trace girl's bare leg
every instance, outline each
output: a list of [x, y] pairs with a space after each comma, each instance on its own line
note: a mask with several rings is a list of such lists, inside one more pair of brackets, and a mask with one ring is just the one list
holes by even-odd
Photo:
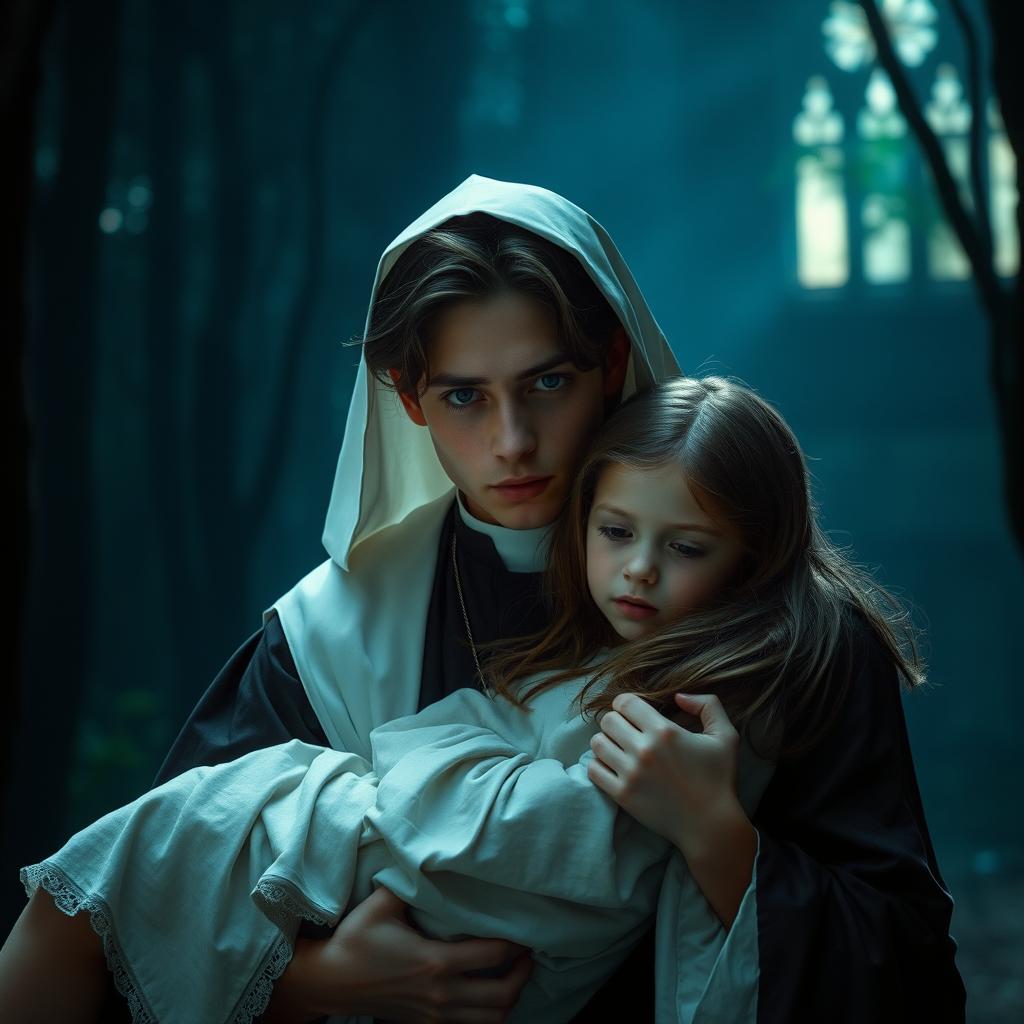
[[107, 970], [100, 937], [92, 930], [88, 913], [83, 911], [71, 917], [58, 910], [49, 894], [41, 888], [34, 893], [0, 951], [0, 1020], [24, 1024], [83, 1023], [93, 1024], [98, 1018], [105, 990]]

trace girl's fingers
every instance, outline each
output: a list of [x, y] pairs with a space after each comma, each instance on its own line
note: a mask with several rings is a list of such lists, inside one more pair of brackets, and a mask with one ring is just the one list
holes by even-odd
[[603, 733], [597, 733], [590, 739], [590, 745], [599, 759], [615, 773], [620, 774], [628, 769], [628, 761], [621, 747]]
[[733, 737], [738, 735], [719, 698], [715, 695], [702, 695], [675, 693], [675, 701], [684, 710], [698, 717], [705, 735], [720, 737]]
[[610, 711], [603, 715], [600, 722], [600, 728], [602, 732], [613, 740], [622, 748], [630, 751], [640, 739], [642, 734], [639, 729], [621, 714], [616, 711]]
[[614, 800], [617, 800], [621, 789], [620, 779], [596, 757], [589, 762], [587, 768], [588, 776], [592, 782]]
[[664, 716], [649, 703], [638, 695], [630, 693], [620, 693], [612, 700], [612, 708], [628, 722], [640, 731], [656, 727], [664, 722]]

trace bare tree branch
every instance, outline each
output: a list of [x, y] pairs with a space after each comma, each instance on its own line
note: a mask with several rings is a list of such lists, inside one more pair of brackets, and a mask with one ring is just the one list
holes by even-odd
[[[1004, 441], [1007, 495], [1011, 519], [1020, 549], [1024, 552], [1024, 320], [1021, 313], [1024, 308], [1024, 278], [1018, 265], [1015, 283], [1003, 322], [994, 328], [993, 374]], [[1024, 96], [1019, 84], [1019, 42], [1024, 34], [1024, 9], [1019, 0], [987, 0], [993, 55], [993, 80], [1008, 140], [1016, 159], [1017, 194], [1016, 221], [1018, 242], [1024, 235]]]
[[983, 245], [992, 256], [992, 231], [989, 214], [983, 143], [983, 129], [985, 124], [984, 99], [977, 33], [962, 0], [950, 0], [950, 4], [964, 38], [968, 95], [971, 110], [970, 133], [970, 166], [971, 188], [973, 194], [975, 220]]
[[[960, 0], [950, 0], [965, 37], [968, 60], [968, 78], [972, 101], [971, 172], [976, 208], [973, 220], [961, 198], [941, 145], [925, 118], [901, 64], [875, 0], [861, 0], [876, 46], [879, 63], [889, 76], [902, 112], [912, 129], [930, 167], [943, 208], [969, 260], [990, 329], [990, 372], [1001, 439], [1004, 485], [1010, 526], [1019, 550], [1024, 552], [1024, 410], [1020, 401], [1024, 391], [1024, 339], [1021, 334], [1020, 305], [1021, 274], [1017, 273], [1015, 290], [1005, 288], [996, 273], [991, 232], [985, 196], [981, 158], [982, 102], [977, 39]], [[1021, 107], [1015, 74], [1016, 50], [1011, 57], [1007, 50], [1021, 37], [1011, 30], [1020, 25], [1020, 0], [987, 0], [992, 28], [995, 87], [1002, 106], [1009, 110], [1007, 133], [1018, 160], [1018, 184], [1021, 180]], [[1017, 222], [1021, 223], [1021, 205], [1018, 201]]]
[[926, 157], [945, 213], [958, 237], [972, 268], [974, 280], [984, 307], [993, 321], [1001, 316], [1006, 294], [993, 268], [991, 244], [987, 244], [966, 210], [938, 139], [927, 122], [910, 85], [909, 80], [897, 56], [876, 0], [860, 0], [874, 38], [879, 63], [890, 78], [902, 111]]

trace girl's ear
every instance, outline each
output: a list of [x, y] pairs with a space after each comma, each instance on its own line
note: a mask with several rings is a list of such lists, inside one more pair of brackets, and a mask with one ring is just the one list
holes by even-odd
[[631, 348], [625, 329], [620, 326], [613, 333], [606, 357], [604, 379], [604, 393], [606, 398], [619, 399], [624, 384]]
[[426, 420], [421, 409], [418, 398], [397, 388], [400, 377], [399, 371], [394, 368], [389, 368], [388, 373], [392, 381], [396, 386], [396, 392], [409, 418], [416, 424], [420, 426], [427, 426]]

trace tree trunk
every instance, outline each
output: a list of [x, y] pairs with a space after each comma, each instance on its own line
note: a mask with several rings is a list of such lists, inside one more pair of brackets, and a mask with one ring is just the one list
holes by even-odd
[[[997, 395], [1004, 446], [1005, 488], [1012, 527], [1019, 548], [1024, 552], [1024, 324], [1021, 319], [1024, 308], [1024, 275], [1018, 265], [1017, 276], [1007, 297], [1002, 317], [992, 325], [993, 383]], [[988, 0], [993, 52], [993, 80], [1008, 138], [1016, 159], [1018, 201], [1016, 215], [1019, 242], [1024, 236], [1024, 101], [1017, 69], [1020, 42], [1024, 37], [1024, 9], [1018, 0]]]

